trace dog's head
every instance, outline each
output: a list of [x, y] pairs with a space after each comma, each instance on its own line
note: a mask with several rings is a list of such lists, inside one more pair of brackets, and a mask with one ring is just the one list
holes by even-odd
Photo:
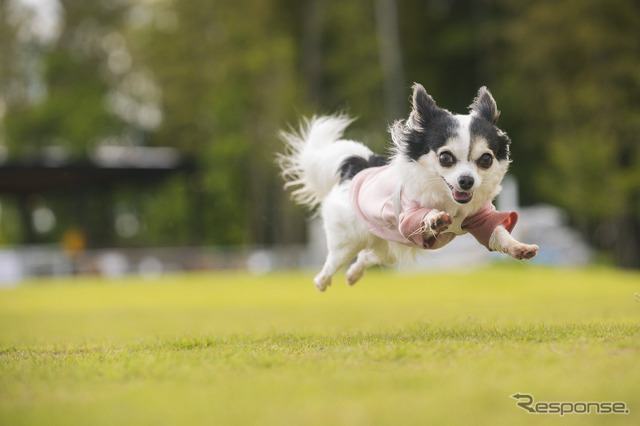
[[440, 193], [448, 201], [452, 201], [459, 207], [472, 204], [477, 207], [494, 198], [500, 191], [500, 183], [508, 168], [510, 138], [496, 126], [499, 114], [496, 103], [486, 86], [480, 88], [468, 115], [455, 115], [437, 106], [433, 99], [420, 84], [415, 83], [413, 88], [412, 109], [408, 119], [396, 122], [391, 128], [392, 137], [396, 146], [396, 158], [409, 164], [411, 169], [411, 185], [415, 188], [414, 193]]

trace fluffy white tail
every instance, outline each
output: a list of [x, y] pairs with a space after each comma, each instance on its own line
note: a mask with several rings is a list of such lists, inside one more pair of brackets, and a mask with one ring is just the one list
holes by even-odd
[[368, 159], [373, 153], [370, 149], [358, 142], [341, 139], [344, 132], [353, 119], [343, 115], [312, 117], [310, 120], [306, 119], [301, 123], [298, 131], [281, 132], [280, 136], [286, 144], [284, 154], [278, 154], [278, 162], [282, 171], [282, 175], [285, 180], [285, 188], [296, 188], [292, 193], [293, 199], [299, 204], [311, 209], [317, 206], [339, 180], [339, 167], [344, 160], [351, 156], [360, 156]]

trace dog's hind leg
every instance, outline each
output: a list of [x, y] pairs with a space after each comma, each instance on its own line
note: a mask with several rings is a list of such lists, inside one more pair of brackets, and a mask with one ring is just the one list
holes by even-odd
[[387, 257], [382, 257], [375, 251], [371, 249], [367, 249], [360, 251], [356, 260], [347, 271], [346, 278], [347, 283], [351, 286], [353, 285], [363, 277], [366, 269], [371, 266], [381, 264], [390, 264], [394, 263], [391, 259], [387, 259]]
[[349, 199], [349, 185], [341, 184], [334, 187], [322, 204], [322, 215], [326, 237], [328, 252], [327, 258], [321, 272], [315, 277], [314, 282], [319, 291], [324, 291], [331, 283], [332, 276], [341, 268], [349, 263], [361, 250], [367, 246], [367, 240], [370, 234], [363, 223], [357, 217], [352, 209]]
[[357, 247], [343, 245], [338, 247], [330, 247], [328, 254], [323, 267], [319, 274], [314, 279], [314, 284], [319, 291], [325, 291], [327, 287], [331, 285], [333, 275], [341, 268], [354, 258], [358, 251]]

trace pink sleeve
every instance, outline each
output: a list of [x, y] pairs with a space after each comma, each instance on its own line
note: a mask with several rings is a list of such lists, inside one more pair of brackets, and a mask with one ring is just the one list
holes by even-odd
[[399, 214], [399, 218], [398, 229], [402, 236], [409, 240], [413, 244], [418, 247], [429, 248], [425, 246], [425, 242], [423, 238], [423, 233], [424, 219], [430, 209], [419, 207], [406, 210]]
[[492, 203], [488, 203], [476, 213], [466, 218], [462, 225], [462, 229], [472, 234], [479, 242], [490, 250], [489, 241], [494, 230], [497, 226], [502, 225], [511, 233], [517, 222], [518, 218], [517, 213], [513, 211], [509, 212], [505, 212], [497, 211]]

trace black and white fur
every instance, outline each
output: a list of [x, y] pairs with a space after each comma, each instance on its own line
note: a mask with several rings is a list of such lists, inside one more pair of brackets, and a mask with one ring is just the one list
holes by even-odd
[[[431, 237], [448, 230], [459, 229], [462, 221], [498, 195], [501, 190], [501, 182], [509, 166], [509, 137], [495, 126], [500, 113], [493, 98], [485, 87], [480, 88], [468, 115], [455, 115], [439, 107], [421, 85], [416, 83], [413, 87], [412, 110], [407, 120], [398, 120], [390, 128], [394, 146], [390, 165], [400, 177], [405, 195], [423, 206], [432, 209], [425, 219], [424, 228], [425, 237]], [[349, 197], [350, 178], [365, 168], [383, 165], [385, 161], [360, 142], [342, 139], [343, 132], [353, 120], [343, 115], [317, 117], [304, 121], [297, 132], [282, 132], [286, 152], [278, 156], [286, 188], [294, 187], [293, 198], [300, 204], [312, 209], [319, 205], [327, 238], [328, 255], [322, 270], [313, 280], [320, 292], [326, 289], [336, 271], [347, 264], [355, 257], [356, 261], [348, 269], [346, 279], [349, 285], [355, 284], [363, 275], [366, 268], [376, 264], [392, 264], [420, 250], [395, 242], [385, 240], [371, 234], [352, 209]], [[527, 259], [536, 255], [538, 247], [521, 243], [514, 239], [503, 226], [498, 226], [491, 235], [489, 247], [518, 259]]]

